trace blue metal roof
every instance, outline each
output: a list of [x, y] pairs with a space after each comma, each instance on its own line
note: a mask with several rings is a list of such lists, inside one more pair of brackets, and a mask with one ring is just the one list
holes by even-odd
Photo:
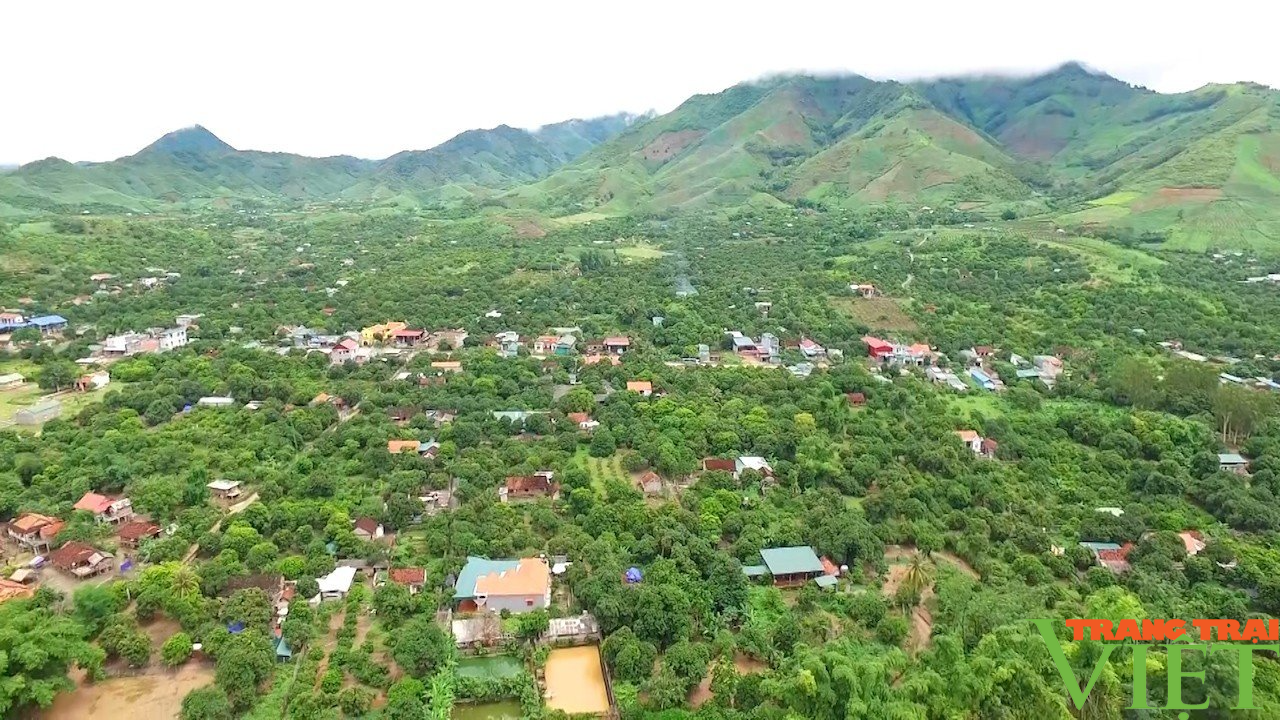
[[466, 564], [459, 574], [456, 584], [454, 599], [469, 599], [474, 598], [475, 585], [478, 579], [484, 575], [517, 569], [519, 560], [491, 560], [484, 558], [469, 556]]
[[30, 318], [27, 322], [30, 325], [41, 327], [61, 324], [63, 325], [67, 324], [67, 320], [61, 316], [57, 315], [49, 315]]

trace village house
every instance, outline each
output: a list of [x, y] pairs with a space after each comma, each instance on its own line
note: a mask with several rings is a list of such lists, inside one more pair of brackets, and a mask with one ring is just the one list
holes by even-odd
[[825, 357], [827, 351], [821, 345], [808, 338], [801, 338], [799, 342], [799, 351], [807, 358], [813, 359], [818, 358]]
[[394, 455], [408, 453], [418, 454], [422, 445], [421, 441], [415, 439], [413, 440], [389, 440], [387, 443], [387, 452]]
[[628, 337], [624, 336], [612, 336], [604, 339], [602, 345], [604, 352], [614, 355], [621, 355], [629, 349], [630, 341]]
[[567, 413], [566, 418], [577, 426], [579, 430], [590, 432], [600, 426], [599, 422], [592, 419], [589, 413], [583, 412]]
[[234, 398], [227, 396], [206, 396], [198, 399], [196, 405], [200, 407], [226, 408], [235, 405]]
[[10, 600], [25, 599], [33, 598], [37, 588], [15, 579], [0, 579], [0, 604]]
[[76, 382], [75, 389], [81, 392], [87, 392], [99, 389], [108, 385], [110, 381], [110, 374], [105, 370], [102, 370], [81, 376]]
[[0, 332], [8, 332], [22, 328], [25, 324], [24, 316], [20, 313], [16, 312], [5, 311], [0, 313]]
[[407, 422], [421, 413], [421, 409], [416, 406], [395, 406], [387, 409], [387, 414], [388, 418], [397, 423], [403, 423]]
[[327, 575], [316, 579], [319, 590], [318, 594], [309, 600], [309, 604], [316, 605], [326, 600], [340, 600], [346, 597], [350, 590], [355, 578], [357, 568], [353, 566], [344, 566], [340, 565]]
[[733, 473], [734, 479], [740, 479], [743, 472], [749, 470], [756, 471], [766, 478], [773, 478], [773, 470], [767, 461], [763, 457], [755, 456], [740, 456], [734, 462]]
[[849, 288], [853, 293], [858, 295], [865, 299], [871, 299], [876, 297], [880, 294], [875, 285], [869, 284], [850, 284]]
[[812, 547], [806, 546], [761, 549], [760, 554], [763, 564], [757, 565], [743, 566], [742, 571], [749, 578], [772, 577], [773, 584], [778, 587], [797, 587], [826, 574], [826, 569]]
[[8, 390], [17, 388], [22, 386], [25, 381], [25, 377], [19, 373], [10, 373], [8, 374], [0, 375], [0, 390]]
[[460, 612], [498, 612], [505, 610], [511, 613], [520, 613], [549, 607], [551, 599], [551, 573], [547, 561], [541, 558], [527, 558], [516, 560], [501, 560], [495, 561], [477, 557], [469, 557], [456, 582], [454, 598]]
[[1220, 453], [1218, 456], [1218, 466], [1220, 471], [1227, 472], [1238, 475], [1248, 475], [1249, 460], [1238, 453]]
[[1130, 563], [1127, 559], [1134, 546], [1131, 542], [1122, 545], [1110, 542], [1101, 542], [1083, 541], [1079, 543], [1093, 554], [1098, 565], [1106, 568], [1117, 574], [1126, 573], [1130, 568]]
[[25, 327], [33, 327], [39, 330], [42, 335], [55, 335], [62, 332], [67, 326], [68, 321], [60, 315], [47, 315], [29, 318], [25, 323]]
[[360, 329], [360, 344], [366, 346], [392, 339], [396, 332], [407, 329], [408, 326], [406, 322], [398, 321], [389, 321], [381, 324], [377, 324]]
[[548, 497], [554, 500], [558, 499], [560, 487], [554, 480], [554, 473], [549, 470], [542, 470], [526, 476], [507, 476], [504, 485], [499, 487], [499, 497], [501, 502], [508, 502]]
[[735, 473], [737, 461], [733, 459], [728, 459], [711, 457], [709, 458], [704, 458], [702, 462], [702, 469], [705, 471], [719, 471], [731, 473]]
[[85, 579], [110, 571], [115, 567], [114, 558], [112, 554], [97, 549], [85, 543], [77, 541], [70, 541], [57, 550], [50, 554], [49, 559], [53, 566], [63, 572], [69, 574], [78, 579]]
[[387, 576], [390, 582], [404, 586], [409, 590], [410, 595], [415, 595], [423, 590], [425, 583], [425, 568], [393, 568], [388, 571]]
[[980, 434], [975, 431], [969, 430], [958, 430], [953, 432], [961, 441], [975, 456], [989, 458], [993, 458], [998, 447], [998, 443], [991, 439], [983, 438]]
[[860, 392], [850, 392], [845, 394], [846, 399], [851, 406], [862, 406], [866, 404], [866, 397], [864, 393]]
[[167, 351], [176, 349], [185, 346], [189, 343], [188, 330], [187, 326], [179, 326], [173, 328], [163, 329], [157, 334], [158, 348], [161, 351]]
[[119, 526], [118, 535], [122, 546], [130, 548], [136, 548], [141, 545], [142, 541], [150, 539], [157, 539], [163, 535], [162, 529], [156, 524], [147, 520], [134, 519]]
[[628, 381], [626, 385], [626, 390], [630, 392], [634, 392], [644, 397], [650, 397], [653, 393], [652, 383], [649, 381]]
[[239, 499], [242, 493], [240, 482], [226, 479], [219, 479], [209, 482], [206, 486], [211, 492], [215, 500], [224, 504], [229, 504], [233, 503]]
[[661, 495], [663, 492], [663, 482], [661, 477], [654, 471], [648, 470], [637, 477], [635, 481], [636, 486], [640, 491], [646, 495], [652, 496]]
[[993, 375], [977, 366], [969, 368], [968, 373], [977, 385], [981, 388], [988, 391], [995, 391], [1001, 387], [1000, 383]]
[[340, 365], [357, 359], [358, 343], [354, 340], [350, 338], [343, 338], [334, 345], [330, 352], [330, 363], [334, 365]]
[[963, 381], [953, 373], [940, 367], [932, 366], [926, 369], [926, 376], [933, 382], [939, 384], [945, 384], [952, 389], [958, 392], [966, 392], [969, 388], [968, 384]]
[[504, 331], [494, 335], [490, 345], [496, 348], [499, 356], [505, 358], [513, 358], [517, 356], [522, 345], [521, 339], [518, 333], [511, 331]]
[[390, 338], [392, 342], [396, 347], [405, 348], [412, 348], [417, 347], [424, 342], [427, 336], [426, 330], [404, 328], [395, 331], [391, 333]]
[[453, 360], [447, 360], [445, 361], [433, 361], [430, 366], [431, 368], [439, 373], [457, 373], [463, 370], [461, 361]]
[[427, 341], [427, 349], [434, 351], [449, 351], [462, 349], [469, 334], [462, 328], [449, 329], [432, 331], [429, 335]]
[[607, 362], [612, 366], [619, 366], [621, 362], [618, 357], [610, 355], [594, 354], [583, 355], [582, 361], [583, 365], [594, 365], [603, 362]]
[[385, 536], [384, 526], [375, 519], [368, 517], [363, 517], [355, 520], [353, 532], [358, 539], [368, 541], [382, 540]]
[[36, 426], [58, 418], [61, 414], [62, 408], [60, 401], [51, 399], [47, 399], [33, 405], [17, 410], [13, 416], [16, 424], [20, 426]]
[[909, 345], [894, 343], [872, 336], [865, 336], [861, 339], [867, 347], [869, 356], [874, 362], [889, 366], [908, 366], [923, 367], [932, 363], [934, 353], [928, 345], [918, 343]]
[[1179, 533], [1179, 538], [1182, 540], [1187, 556], [1194, 556], [1203, 551], [1206, 547], [1202, 534], [1198, 531], [1186, 531]]
[[[124, 357], [147, 352], [148, 341], [152, 339], [142, 333], [131, 332], [109, 336], [102, 341], [101, 354], [106, 357]], [[155, 343], [155, 350], [159, 347], [159, 343]]]
[[40, 552], [48, 549], [56, 535], [61, 531], [66, 523], [61, 519], [36, 513], [26, 513], [9, 523], [7, 533], [12, 540], [34, 552]]
[[74, 509], [91, 512], [98, 523], [117, 523], [129, 520], [133, 517], [134, 513], [131, 500], [126, 497], [114, 499], [92, 492], [87, 492], [81, 499], [74, 504]]

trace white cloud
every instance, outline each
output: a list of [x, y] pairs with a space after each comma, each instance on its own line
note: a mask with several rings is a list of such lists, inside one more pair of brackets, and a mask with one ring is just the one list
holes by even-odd
[[763, 74], [792, 70], [859, 72], [872, 77], [902, 79], [983, 71], [1028, 72], [1075, 59], [1123, 79], [1164, 91], [1185, 91], [1210, 82], [1249, 80], [1280, 86], [1280, 68], [1264, 35], [1280, 13], [1265, 3], [1224, 0], [1209, 7], [1088, 0], [1072, 3], [984, 2], [709, 2], [661, 0], [624, 4], [575, 0], [460, 2], [283, 2], [272, 0], [66, 2], [0, 2], [0, 56], [7, 107], [0, 109], [0, 162], [27, 161], [53, 155], [75, 160], [105, 160], [132, 153], [165, 132], [199, 122], [238, 148], [382, 157], [403, 149], [428, 148], [465, 129], [506, 124], [525, 127], [624, 110], [670, 109], [694, 92], [711, 92]]

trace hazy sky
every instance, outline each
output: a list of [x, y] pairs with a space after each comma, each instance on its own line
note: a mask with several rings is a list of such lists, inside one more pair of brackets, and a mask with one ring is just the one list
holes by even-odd
[[53, 155], [72, 160], [107, 160], [134, 152], [169, 130], [200, 123], [237, 148], [380, 158], [403, 149], [426, 149], [466, 129], [506, 124], [523, 127], [620, 111], [669, 110], [692, 93], [717, 91], [740, 81], [779, 71], [851, 71], [877, 78], [907, 79], [988, 71], [1031, 72], [1075, 59], [1127, 81], [1164, 91], [1184, 91], [1212, 82], [1250, 80], [1280, 87], [1280, 63], [1267, 37], [1280, 15], [1271, 2], [1223, 0], [1206, 4], [1082, 0], [1074, 2], [922, 2], [909, 0], [812, 2], [663, 0], [629, 3], [542, 0], [445, 2], [285, 2], [281, 0], [183, 0], [179, 2], [0, 0], [0, 163], [25, 162]]

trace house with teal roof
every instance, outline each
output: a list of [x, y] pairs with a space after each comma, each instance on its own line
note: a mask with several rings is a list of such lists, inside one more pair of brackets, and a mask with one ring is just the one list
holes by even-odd
[[767, 575], [772, 577], [775, 586], [784, 587], [796, 587], [826, 574], [826, 569], [811, 546], [793, 546], [792, 547], [768, 548], [759, 551], [763, 564], [743, 566], [743, 571], [750, 579]]

